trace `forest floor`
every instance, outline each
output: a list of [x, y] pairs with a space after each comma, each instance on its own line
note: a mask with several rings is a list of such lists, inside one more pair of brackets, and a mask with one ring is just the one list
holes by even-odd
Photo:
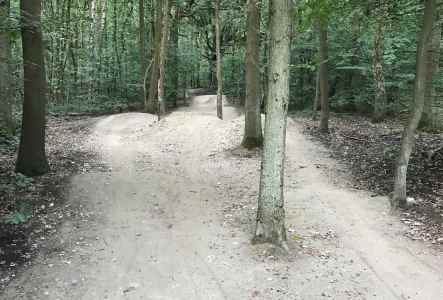
[[[297, 120], [303, 124], [304, 132], [313, 137], [331, 150], [331, 156], [344, 164], [351, 175], [351, 186], [360, 189], [373, 191], [374, 195], [389, 195], [393, 190], [394, 169], [401, 142], [403, 127], [398, 121], [390, 120], [376, 124], [372, 123], [369, 118], [352, 115], [334, 115], [330, 121], [330, 134], [321, 134], [317, 129], [317, 122], [312, 121], [312, 118], [297, 116]], [[436, 134], [420, 132], [417, 139], [415, 150], [412, 155], [408, 170], [408, 194], [412, 199], [414, 206], [401, 214], [401, 221], [411, 229], [406, 233], [410, 238], [443, 245], [443, 134]]]
[[[37, 232], [41, 237], [34, 247], [38, 249], [36, 257], [14, 272], [14, 280], [9, 280], [0, 294], [1, 299], [272, 299], [439, 299], [443, 296], [443, 257], [438, 246], [430, 242], [414, 241], [404, 235], [411, 229], [400, 221], [402, 217], [389, 214], [388, 198], [350, 187], [353, 177], [348, 175], [347, 166], [331, 158], [329, 152], [321, 143], [305, 138], [303, 123], [289, 119], [287, 141], [286, 186], [286, 212], [290, 254], [283, 257], [272, 245], [251, 245], [258, 191], [260, 154], [239, 148], [243, 127], [242, 113], [233, 107], [225, 106], [225, 121], [218, 120], [215, 115], [215, 96], [195, 96], [191, 106], [175, 110], [158, 123], [153, 115], [133, 113], [83, 120], [88, 129], [70, 146], [86, 150], [83, 162], [77, 164], [88, 168], [78, 168], [60, 196], [66, 200], [60, 203], [55, 199], [48, 204], [61, 221], [57, 224], [49, 224], [51, 233]], [[14, 266], [7, 264], [0, 275], [2, 281]]]

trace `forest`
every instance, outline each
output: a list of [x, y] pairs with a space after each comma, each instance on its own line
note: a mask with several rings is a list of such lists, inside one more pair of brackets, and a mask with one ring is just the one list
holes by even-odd
[[443, 1], [439, 0], [137, 0], [0, 0], [0, 299], [443, 299], [443, 80], [442, 55]]

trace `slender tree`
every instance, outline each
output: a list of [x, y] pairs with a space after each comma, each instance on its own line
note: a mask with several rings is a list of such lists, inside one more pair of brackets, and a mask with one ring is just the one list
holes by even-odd
[[319, 76], [320, 98], [321, 108], [320, 125], [319, 130], [326, 133], [329, 131], [329, 95], [328, 72], [328, 32], [327, 34], [328, 26], [327, 19], [318, 19], [319, 41], [319, 51], [320, 63]]
[[177, 107], [177, 100], [179, 88], [179, 45], [179, 25], [180, 17], [179, 10], [177, 6], [177, 2], [178, 1], [174, 0], [171, 4], [174, 8], [175, 13], [174, 18], [172, 21], [171, 35], [170, 40], [171, 38], [170, 55], [171, 59], [170, 60], [170, 65], [171, 83], [172, 87], [171, 88], [171, 92], [170, 96], [172, 100], [173, 107]]
[[242, 145], [248, 149], [262, 146], [263, 139], [262, 130], [260, 105], [261, 103], [260, 94], [261, 89], [260, 84], [260, 6], [260, 0], [249, 0], [247, 4], [248, 9], [247, 26], [247, 46], [245, 58], [246, 70], [246, 89], [245, 112], [245, 130]]
[[0, 128], [3, 127], [8, 135], [13, 135], [15, 128], [15, 126], [12, 114], [12, 101], [11, 74], [12, 72], [11, 67], [11, 43], [9, 31], [10, 9], [10, 0], [0, 0], [0, 75]]
[[[437, 24], [433, 29], [432, 34], [431, 42], [428, 48], [428, 59], [427, 63], [428, 65], [426, 79], [426, 89], [424, 109], [423, 115], [420, 126], [435, 130], [443, 129], [443, 116], [435, 112], [435, 107], [438, 106], [437, 101], [438, 95], [436, 90], [436, 86], [434, 80], [439, 71], [440, 65], [439, 63], [440, 59], [441, 50], [442, 26]], [[435, 17], [437, 21], [440, 20], [440, 13], [435, 12]]]
[[262, 157], [262, 162], [255, 237], [254, 242], [270, 242], [287, 249], [286, 242], [285, 216], [283, 187], [284, 183], [284, 167], [287, 114], [289, 98], [289, 88], [290, 38], [291, 34], [290, 25], [290, 0], [271, 0], [269, 9], [270, 21], [270, 36], [269, 79], [268, 101], [266, 108], [267, 113], [265, 127], [264, 147]]
[[425, 8], [423, 18], [423, 24], [417, 44], [416, 63], [416, 75], [414, 87], [414, 99], [415, 105], [411, 113], [410, 119], [404, 130], [403, 135], [400, 153], [397, 161], [395, 173], [394, 191], [391, 200], [391, 206], [393, 210], [407, 205], [407, 173], [409, 162], [416, 140], [415, 136], [417, 128], [421, 119], [423, 111], [426, 92], [426, 81], [428, 65], [428, 50], [431, 39], [432, 32], [435, 22], [434, 14], [436, 9], [436, 0], [425, 0]]
[[316, 73], [316, 80], [315, 85], [316, 83], [315, 94], [313, 104], [313, 119], [314, 121], [317, 120], [317, 113], [319, 109], [320, 108], [321, 108], [320, 88], [320, 71], [319, 69]]
[[139, 51], [140, 71], [140, 75], [141, 81], [143, 84], [145, 75], [146, 69], [146, 39], [145, 18], [145, 0], [139, 0]]
[[220, 28], [220, 0], [215, 0], [214, 5], [215, 34], [216, 40], [216, 50], [217, 64], [216, 62], [217, 74], [217, 115], [219, 119], [223, 119], [223, 88], [221, 64], [221, 52], [220, 47], [221, 49]]
[[169, 5], [172, 0], [166, 0], [163, 6], [162, 26], [161, 33], [161, 39], [159, 55], [159, 67], [158, 90], [158, 118], [160, 121], [161, 115], [166, 111], [164, 95], [165, 69], [165, 65], [167, 49], [167, 44], [169, 33]]
[[20, 0], [22, 41], [24, 69], [24, 94], [22, 128], [20, 143], [16, 167], [17, 172], [30, 176], [45, 174], [49, 169], [45, 151], [46, 101], [46, 83], [42, 36], [41, 27], [41, 0], [35, 0], [31, 1], [25, 0]]
[[[362, 12], [361, 7], [358, 7], [352, 11], [351, 28], [351, 34], [352, 49], [350, 61], [352, 67], [356, 68], [359, 66], [362, 53], [360, 44], [361, 34]], [[359, 90], [358, 86], [360, 82], [362, 77], [359, 71], [354, 69], [349, 71], [346, 77], [346, 88], [351, 96], [349, 105], [354, 111], [356, 107], [355, 95], [356, 96]]]
[[153, 60], [151, 68], [151, 74], [149, 84], [149, 93], [147, 93], [147, 99], [145, 99], [145, 110], [150, 113], [158, 112], [158, 81], [160, 74], [159, 67], [161, 40], [162, 25], [163, 7], [165, 1], [161, 0], [156, 0], [154, 35], [154, 43]]
[[379, 122], [384, 119], [386, 114], [387, 100], [383, 67], [382, 61], [383, 53], [384, 36], [385, 26], [387, 15], [384, 3], [381, 3], [377, 9], [375, 14], [376, 22], [376, 29], [374, 35], [373, 49], [372, 56], [373, 74], [375, 87], [375, 91], [373, 119], [374, 122]]

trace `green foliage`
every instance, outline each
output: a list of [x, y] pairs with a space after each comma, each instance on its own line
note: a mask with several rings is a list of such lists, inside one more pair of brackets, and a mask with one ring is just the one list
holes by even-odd
[[328, 23], [331, 18], [335, 17], [334, 13], [340, 12], [344, 6], [348, 4], [348, 0], [339, 0], [341, 1], [333, 0], [301, 0], [297, 2], [297, 14], [296, 14], [300, 21], [300, 29], [304, 31], [310, 27], [312, 23], [319, 21], [324, 25]]
[[20, 173], [17, 173], [15, 177], [15, 184], [19, 187], [23, 188], [27, 187], [33, 183], [33, 179], [32, 178], [27, 176]]
[[[371, 112], [374, 93], [372, 58], [375, 28], [381, 20], [384, 25], [382, 63], [390, 111], [395, 114], [409, 107], [415, 74], [415, 55], [417, 26], [423, 5], [420, 1], [402, 0], [397, 1], [301, 0], [295, 1], [294, 28], [294, 36], [291, 47], [291, 108], [302, 109], [311, 107], [316, 88], [315, 84], [318, 67], [318, 22], [328, 27], [329, 67], [330, 96], [332, 109], [361, 112]], [[138, 1], [96, 1], [95, 9], [89, 1], [43, 1], [42, 16], [46, 55], [45, 59], [48, 83], [49, 111], [54, 113], [77, 112], [101, 113], [118, 111], [143, 106], [143, 94], [140, 70], [138, 10]], [[178, 45], [175, 49], [170, 39], [166, 68], [165, 94], [168, 102], [173, 103], [176, 97], [182, 97], [187, 88], [208, 87], [215, 50], [212, 21], [213, 1], [203, 0], [190, 1], [178, 0], [170, 16], [178, 23]], [[246, 16], [244, 0], [221, 0], [221, 43], [224, 92], [231, 98], [243, 98], [245, 91], [244, 68], [245, 30]], [[20, 109], [23, 83], [18, 1], [12, 1], [10, 31], [13, 38], [13, 88], [16, 97], [15, 106]], [[267, 46], [268, 1], [262, 1], [261, 39], [262, 77], [266, 81]], [[153, 43], [152, 23], [155, 16], [153, 2], [148, 0], [145, 4], [146, 46], [146, 62], [150, 62]], [[434, 83], [438, 91], [442, 90], [443, 84], [442, 76], [437, 76]], [[178, 72], [178, 88], [173, 80]], [[103, 8], [97, 3], [104, 3]]]
[[29, 202], [23, 201], [19, 201], [16, 206], [16, 210], [9, 215], [4, 218], [3, 222], [6, 224], [18, 225], [24, 223], [26, 223], [33, 215], [33, 206]]

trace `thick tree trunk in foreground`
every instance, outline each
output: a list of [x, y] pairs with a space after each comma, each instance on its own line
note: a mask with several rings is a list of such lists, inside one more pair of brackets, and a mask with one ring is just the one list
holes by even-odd
[[162, 23], [161, 38], [159, 58], [159, 68], [158, 91], [158, 119], [160, 120], [162, 114], [164, 114], [166, 110], [166, 106], [164, 96], [165, 69], [165, 63], [166, 59], [167, 47], [169, 28], [169, 2], [172, 0], [166, 0], [164, 4], [163, 11]]
[[145, 19], [145, 11], [144, 1], [146, 0], [139, 0], [139, 49], [140, 71], [140, 77], [143, 85], [146, 69], [146, 40]]
[[46, 110], [46, 84], [41, 25], [41, 1], [33, 0], [34, 1], [22, 0], [20, 2], [22, 29], [22, 39], [24, 70], [24, 93], [23, 112], [22, 129], [19, 149], [16, 167], [16, 171], [24, 174], [30, 176], [40, 175], [46, 173], [49, 169], [45, 151], [45, 130], [46, 122], [45, 118]]
[[245, 61], [246, 61], [246, 89], [245, 112], [245, 131], [242, 145], [246, 148], [251, 149], [257, 147], [261, 147], [263, 142], [260, 104], [261, 106], [260, 79], [260, 0], [248, 0], [248, 7], [247, 32], [247, 45]]
[[394, 191], [391, 200], [391, 205], [392, 209], [407, 206], [407, 191], [406, 187], [407, 181], [407, 173], [410, 157], [415, 146], [415, 137], [416, 131], [422, 116], [426, 90], [427, 61], [428, 49], [431, 39], [432, 30], [435, 22], [434, 13], [436, 9], [436, 0], [425, 0], [425, 8], [423, 20], [423, 25], [418, 40], [416, 60], [416, 74], [414, 90], [414, 98], [415, 106], [412, 112], [409, 122], [404, 130], [401, 148], [396, 166], [395, 175]]
[[156, 16], [154, 33], [154, 41], [153, 60], [151, 68], [151, 75], [149, 83], [149, 91], [145, 100], [145, 108], [146, 112], [150, 113], [154, 113], [158, 112], [158, 103], [157, 99], [158, 93], [158, 80], [160, 75], [159, 72], [160, 49], [161, 41], [162, 21], [163, 9], [163, 0], [156, 0]]
[[329, 132], [329, 95], [328, 72], [328, 53], [327, 36], [327, 32], [328, 24], [321, 21], [319, 21], [319, 45], [320, 67], [319, 76], [321, 107], [320, 128], [319, 126], [320, 131], [325, 133]]
[[219, 119], [223, 119], [223, 96], [222, 79], [221, 60], [220, 29], [220, 4], [219, 0], [215, 0], [214, 7], [215, 24], [216, 42], [216, 53], [217, 59], [216, 63], [217, 75], [217, 116]]
[[12, 114], [12, 99], [13, 97], [11, 85], [11, 75], [12, 71], [10, 66], [11, 60], [11, 42], [9, 32], [9, 27], [10, 0], [0, 0], [0, 129], [4, 129], [8, 135], [13, 135], [15, 130], [15, 126]]
[[286, 241], [285, 217], [283, 188], [284, 182], [284, 167], [287, 113], [289, 98], [290, 28], [290, 4], [288, 0], [270, 0], [270, 29], [271, 37], [270, 46], [269, 83], [268, 102], [266, 108], [267, 112], [265, 126], [265, 133], [260, 182], [260, 190], [258, 204], [256, 230], [254, 242], [269, 242], [287, 248]]
[[384, 24], [384, 20], [381, 19], [384, 18], [384, 14], [377, 17], [377, 25], [374, 37], [374, 41], [372, 57], [373, 61], [373, 72], [375, 87], [375, 91], [373, 119], [374, 122], [378, 122], [382, 121], [385, 117], [386, 113], [387, 102], [387, 98], [385, 86], [385, 81], [383, 71], [382, 59], [383, 53], [383, 46]]

